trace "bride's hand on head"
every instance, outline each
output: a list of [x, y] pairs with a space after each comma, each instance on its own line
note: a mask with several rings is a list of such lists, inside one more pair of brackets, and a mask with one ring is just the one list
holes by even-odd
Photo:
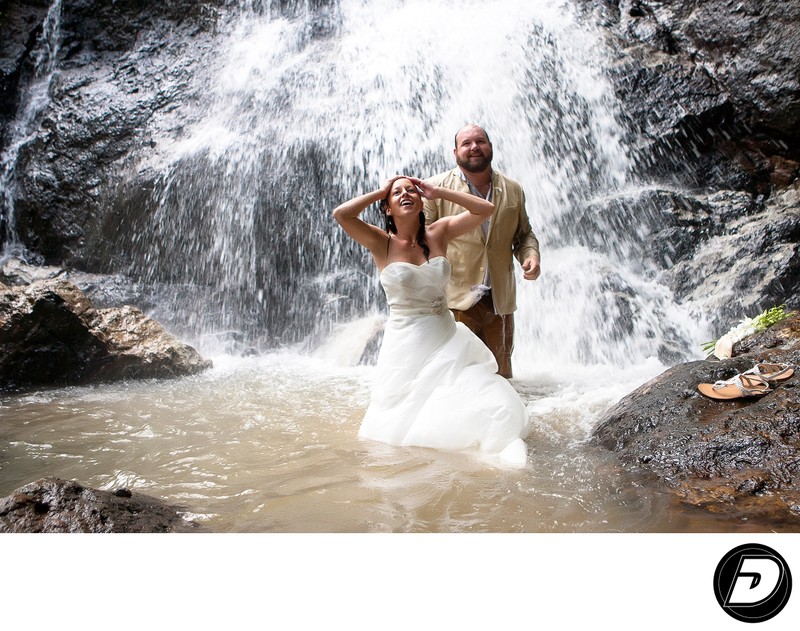
[[379, 190], [380, 190], [384, 198], [388, 196], [395, 181], [402, 178], [404, 178], [407, 176], [400, 175], [396, 175], [391, 177], [385, 181]]

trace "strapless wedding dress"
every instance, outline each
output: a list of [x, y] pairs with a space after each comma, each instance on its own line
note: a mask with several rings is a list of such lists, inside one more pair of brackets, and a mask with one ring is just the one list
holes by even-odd
[[446, 304], [445, 288], [450, 276], [450, 263], [443, 255], [418, 266], [411, 263], [395, 262], [386, 266], [380, 276], [390, 309], [375, 372], [371, 400], [359, 431], [359, 437], [395, 445], [418, 446], [449, 450], [474, 451], [488, 459], [507, 466], [523, 467], [527, 460], [527, 447], [523, 440], [529, 432], [528, 414], [518, 394], [506, 379], [496, 374], [497, 364], [490, 350], [464, 325], [455, 321]]

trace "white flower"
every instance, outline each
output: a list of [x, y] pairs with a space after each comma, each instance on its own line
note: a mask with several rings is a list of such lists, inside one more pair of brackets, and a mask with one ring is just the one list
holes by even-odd
[[727, 334], [735, 343], [754, 333], [758, 330], [752, 318], [744, 318], [740, 323], [731, 329]]
[[762, 331], [785, 318], [791, 313], [785, 311], [785, 304], [765, 311], [754, 318], [745, 317], [735, 326], [717, 340], [703, 344], [703, 348], [707, 352], [713, 348], [713, 354], [721, 359], [732, 357], [732, 348], [734, 344], [757, 332]]

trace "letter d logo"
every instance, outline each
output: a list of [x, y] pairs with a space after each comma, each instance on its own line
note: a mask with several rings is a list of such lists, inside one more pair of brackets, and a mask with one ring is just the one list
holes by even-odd
[[746, 544], [730, 551], [718, 564], [714, 578], [714, 590], [718, 603], [728, 614], [738, 620], [746, 622], [760, 622], [770, 619], [779, 613], [787, 602], [791, 592], [791, 575], [787, 564], [779, 554], [770, 548], [759, 544]]

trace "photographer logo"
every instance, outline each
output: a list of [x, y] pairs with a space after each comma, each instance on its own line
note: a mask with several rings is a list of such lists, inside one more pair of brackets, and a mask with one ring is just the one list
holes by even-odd
[[714, 574], [714, 590], [718, 602], [725, 612], [739, 621], [756, 623], [771, 619], [781, 611], [788, 601], [791, 591], [791, 574], [785, 560], [774, 550], [764, 545], [751, 543], [736, 547], [725, 555], [719, 563]]

